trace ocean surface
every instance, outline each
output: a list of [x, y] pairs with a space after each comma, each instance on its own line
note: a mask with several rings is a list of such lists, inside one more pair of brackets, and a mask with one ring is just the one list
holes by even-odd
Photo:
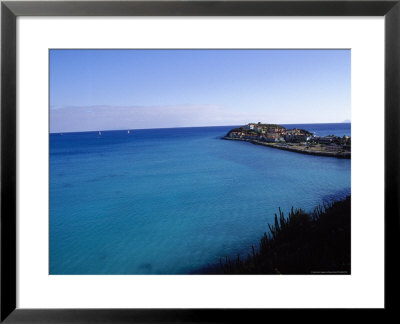
[[[125, 131], [103, 131], [100, 136], [97, 132], [50, 134], [50, 274], [188, 274], [218, 262], [220, 257], [241, 255], [246, 256], [251, 250], [252, 243], [256, 246], [280, 207], [286, 214], [292, 206], [310, 211], [319, 204], [338, 199], [350, 194], [351, 160], [306, 155], [259, 146], [244, 142], [220, 140], [234, 126], [212, 127], [137, 130]], [[340, 136], [351, 135], [350, 124], [285, 125], [289, 128], [303, 128], [322, 136], [333, 134]]]

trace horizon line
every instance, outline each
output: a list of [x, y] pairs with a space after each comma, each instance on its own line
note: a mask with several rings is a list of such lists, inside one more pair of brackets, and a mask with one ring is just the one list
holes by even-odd
[[[87, 130], [75, 131], [52, 131], [54, 132], [49, 131], [49, 134], [56, 134], [79, 133], [102, 132], [124, 131], [145, 130], [170, 129], [185, 128], [189, 128], [224, 127], [236, 127], [243, 126], [249, 124], [249, 123], [242, 125], [225, 125], [191, 126], [183, 126], [171, 127], [137, 128], [132, 128], [110, 129]], [[272, 123], [270, 124], [283, 125], [303, 125], [326, 124], [351, 124], [351, 121], [347, 121], [343, 122], [338, 122], [310, 123]], [[254, 122], [256, 124], [259, 122]]]

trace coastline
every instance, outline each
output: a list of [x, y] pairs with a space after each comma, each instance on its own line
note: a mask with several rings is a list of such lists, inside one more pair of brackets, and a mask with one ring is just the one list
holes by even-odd
[[237, 138], [232, 138], [225, 136], [224, 135], [221, 139], [227, 140], [238, 141], [242, 141], [249, 142], [256, 145], [266, 146], [271, 148], [283, 150], [298, 153], [318, 156], [322, 156], [338, 158], [345, 159], [351, 159], [351, 153], [349, 152], [337, 152], [315, 151], [311, 151], [303, 149], [302, 149], [297, 144], [297, 147], [289, 146], [282, 146], [281, 144], [269, 143], [256, 140], [245, 139]]

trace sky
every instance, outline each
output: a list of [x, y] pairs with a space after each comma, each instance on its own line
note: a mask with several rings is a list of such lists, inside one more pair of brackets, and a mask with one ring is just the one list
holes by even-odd
[[287, 124], [310, 123], [335, 123], [350, 120], [351, 84], [351, 50], [139, 50], [56, 50], [50, 50], [50, 132], [93, 131], [102, 130], [237, 125], [253, 122]]

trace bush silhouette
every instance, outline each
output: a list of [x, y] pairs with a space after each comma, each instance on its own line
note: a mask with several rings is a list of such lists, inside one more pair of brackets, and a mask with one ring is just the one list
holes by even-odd
[[300, 209], [292, 209], [287, 218], [279, 207], [279, 215], [275, 214], [274, 225], [268, 224], [269, 231], [261, 238], [258, 249], [252, 246], [252, 252], [243, 261], [238, 254], [233, 260], [229, 256], [220, 259], [219, 265], [209, 267], [203, 271], [209, 274], [302, 274], [325, 273], [350, 274], [350, 241], [351, 229], [350, 225], [351, 197], [323, 206], [319, 206], [311, 213], [307, 213]]

